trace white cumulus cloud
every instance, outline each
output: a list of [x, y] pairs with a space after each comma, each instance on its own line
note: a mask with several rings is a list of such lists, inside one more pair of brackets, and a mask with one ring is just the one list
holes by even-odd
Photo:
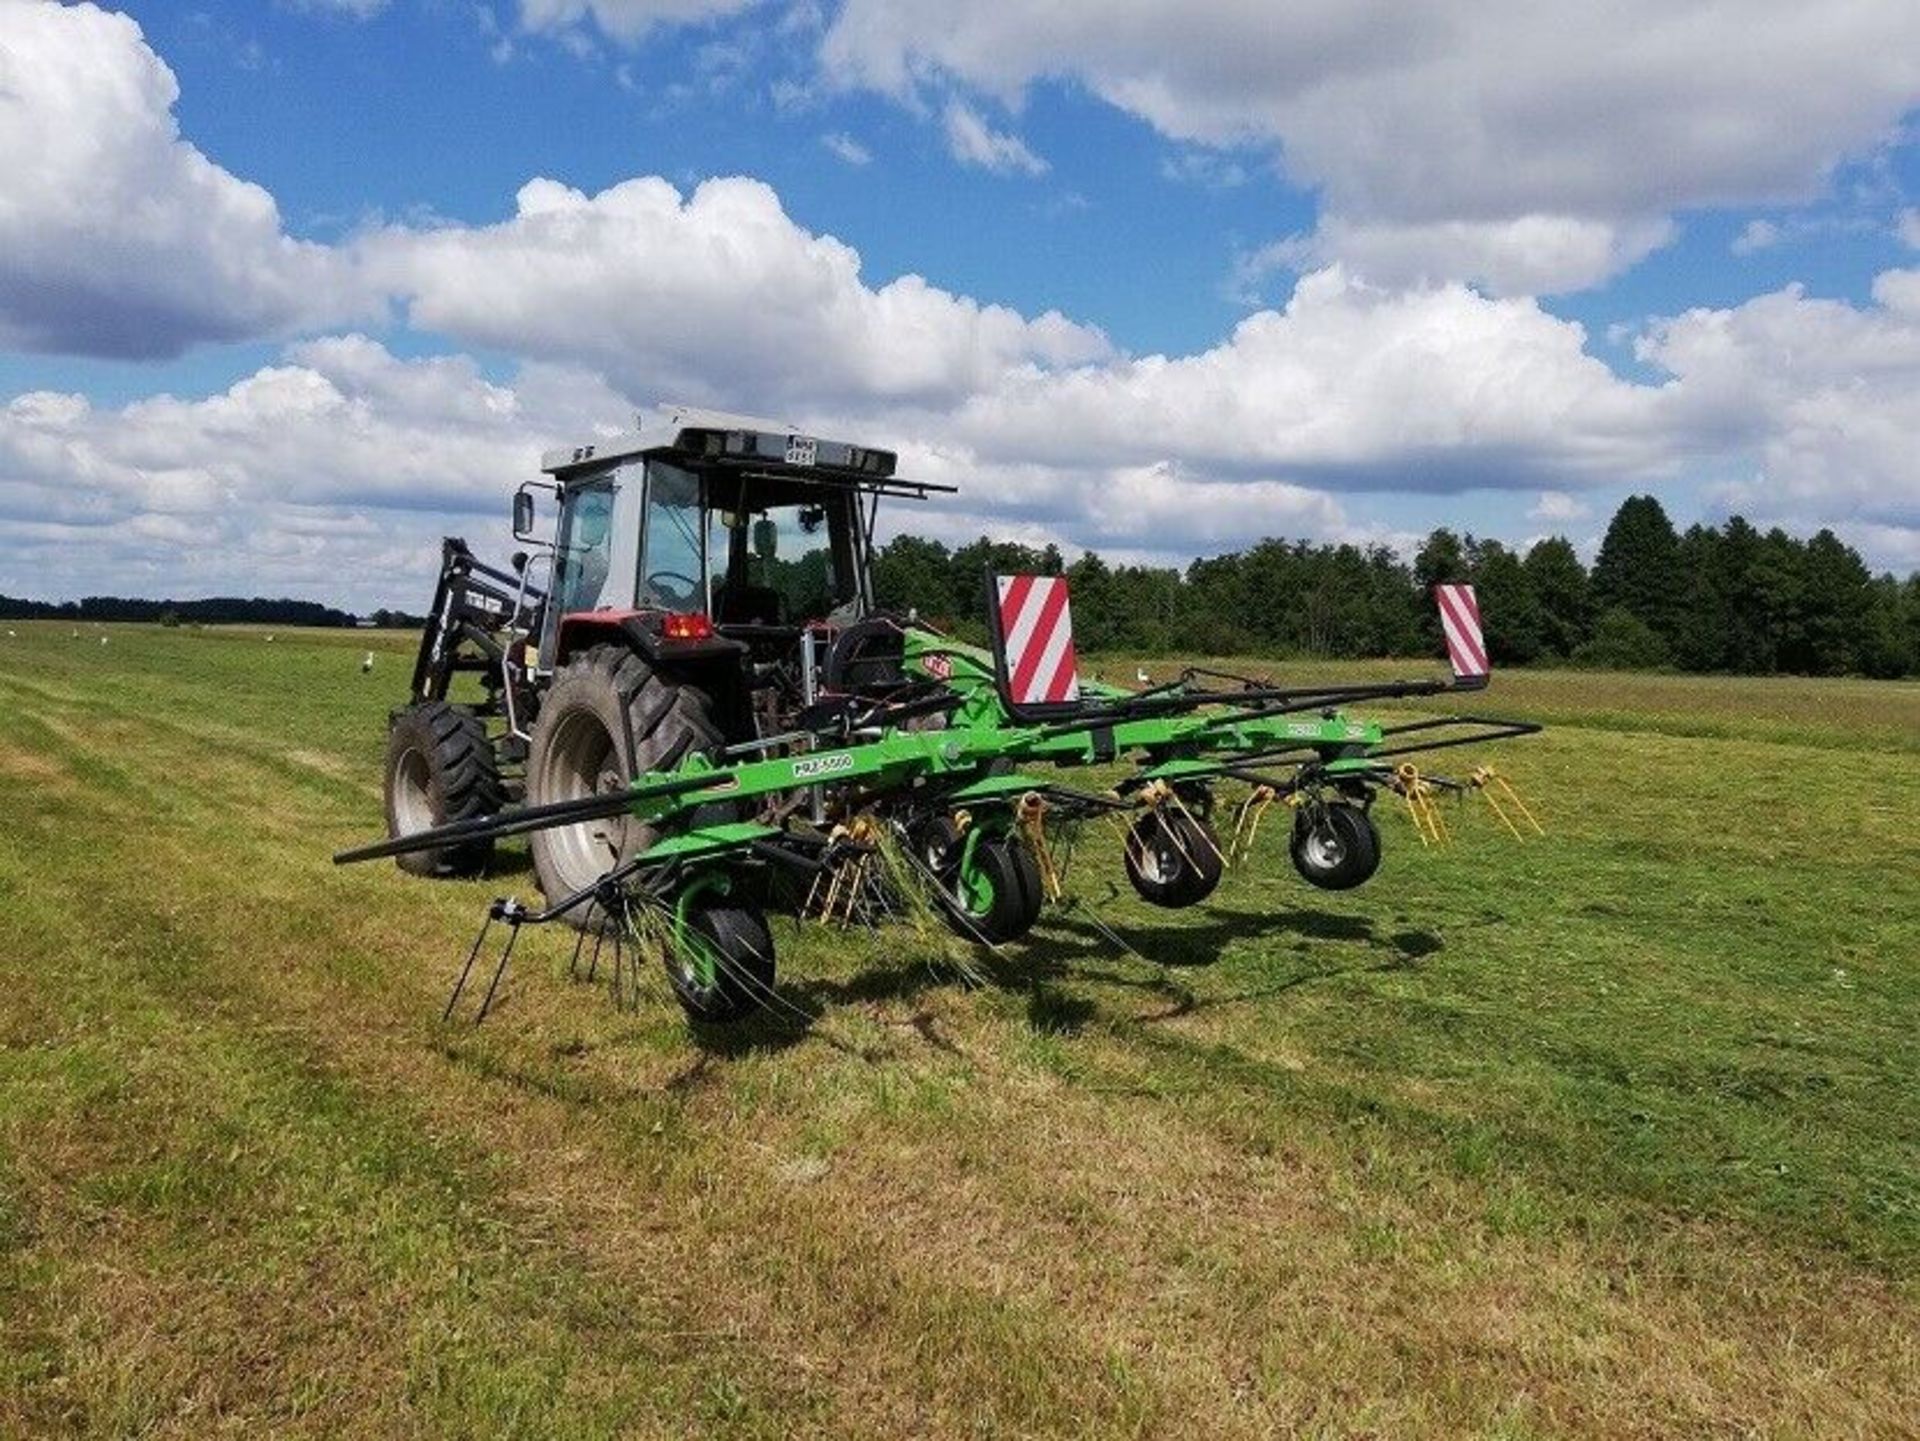
[[271, 194], [228, 173], [179, 136], [171, 111], [179, 92], [173, 73], [146, 45], [133, 20], [92, 6], [0, 0], [0, 347], [141, 358], [174, 355], [190, 345], [284, 332], [316, 319], [336, 321], [371, 309], [348, 256], [286, 235]]
[[993, 130], [974, 108], [960, 101], [953, 101], [946, 107], [944, 127], [950, 153], [962, 164], [1003, 174], [1042, 175], [1049, 169], [1047, 162], [1033, 152], [1014, 134]]
[[1809, 522], [1920, 530], [1920, 270], [1894, 270], [1877, 277], [1873, 304], [1862, 306], [1813, 297], [1796, 285], [1728, 309], [1697, 309], [1665, 321], [1643, 338], [1639, 355], [1674, 376], [1670, 397], [1673, 426], [1724, 454], [1753, 457], [1747, 478], [1722, 485], [1722, 504], [1763, 516]]
[[515, 217], [496, 226], [389, 231], [366, 241], [368, 269], [407, 301], [412, 324], [481, 345], [593, 365], [636, 394], [671, 392], [703, 403], [758, 394], [769, 403], [828, 403], [851, 397], [948, 404], [993, 382], [1011, 366], [1072, 366], [1104, 358], [1111, 350], [1101, 333], [1050, 311], [1036, 318], [951, 293], [910, 274], [871, 288], [860, 277], [860, 257], [850, 246], [796, 226], [766, 184], [745, 178], [710, 179], [685, 196], [663, 178], [631, 180], [591, 196], [544, 179], [522, 188]]
[[366, 19], [386, 9], [391, 0], [282, 0], [296, 10], [343, 13], [358, 19]]
[[919, 102], [927, 91], [959, 85], [1014, 103], [1036, 81], [1070, 79], [1181, 143], [1269, 146], [1295, 181], [1322, 191], [1328, 224], [1323, 255], [1414, 274], [1549, 291], [1588, 285], [1659, 244], [1667, 215], [1688, 207], [1804, 199], [1816, 193], [1836, 161], [1883, 144], [1920, 97], [1920, 6], [1866, 0], [1817, 7], [1786, 0], [1710, 5], [1631, 0], [1599, 7], [1572, 0], [1366, 0], [1344, 5], [1275, 5], [1266, 0], [1066, 0], [1042, 6], [983, 0], [847, 0], [822, 41], [822, 64], [835, 80]]
[[1304, 478], [1332, 490], [1558, 488], [1663, 474], [1671, 464], [1660, 433], [1661, 398], [1655, 391], [1623, 381], [1584, 350], [1585, 331], [1526, 300], [1488, 298], [1458, 284], [1407, 290], [1383, 290], [1334, 267], [1303, 276], [1285, 308], [1252, 314], [1222, 344], [1191, 356], [1129, 358], [1040, 377], [1017, 376], [966, 401], [953, 420], [957, 431], [986, 454], [1121, 462], [1142, 456], [1173, 460], [1218, 476]]
[[[1588, 351], [1586, 332], [1526, 296], [1606, 274], [1665, 241], [1668, 205], [1718, 186], [1473, 193], [1441, 169], [1428, 201], [1386, 183], [1399, 159], [1334, 164], [1294, 141], [1323, 98], [1305, 69], [1265, 74], [1247, 10], [1202, 5], [1193, 28], [1253, 49], [1220, 52], [1213, 91], [1186, 95], [1197, 63], [1152, 7], [1121, 3], [1080, 55], [1047, 67], [984, 40], [1054, 35], [1073, 8], [988, 13], [955, 0], [952, 33], [889, 48], [896, 18], [849, 0], [828, 49], [867, 83], [932, 95], [973, 117], [980, 162], [1029, 171], [1043, 163], [950, 90], [957, 81], [1011, 104], [1038, 74], [1081, 74], [1188, 145], [1278, 144], [1339, 202], [1316, 231], [1247, 252], [1239, 278], [1255, 311], [1218, 343], [1186, 355], [1122, 355], [1096, 329], [1053, 311], [1031, 316], [908, 275], [871, 283], [853, 247], [797, 224], [764, 182], [729, 176], [684, 189], [656, 176], [590, 193], [535, 178], [499, 223], [390, 225], [326, 247], [287, 236], [271, 195], [219, 168], [176, 131], [174, 79], [130, 21], [97, 8], [0, 3], [0, 346], [120, 355], [167, 355], [195, 342], [336, 328], [394, 305], [416, 333], [521, 361], [508, 384], [459, 355], [400, 360], [380, 341], [350, 334], [308, 340], [216, 394], [99, 407], [78, 396], [35, 390], [0, 407], [0, 509], [14, 541], [0, 558], [0, 591], [43, 591], [48, 574], [75, 590], [296, 590], [367, 605], [420, 602], [443, 524], [500, 536], [495, 511], [541, 449], [623, 423], [635, 401], [682, 399], [765, 413], [902, 450], [904, 471], [963, 486], [962, 496], [895, 519], [955, 539], [986, 531], [1175, 561], [1275, 533], [1365, 539], [1381, 524], [1353, 518], [1382, 495], [1502, 490], [1539, 521], [1582, 519], [1587, 491], [1724, 477], [1720, 503], [1803, 524], [1832, 524], [1891, 559], [1920, 547], [1920, 269], [1888, 270], [1861, 305], [1816, 298], [1798, 289], [1658, 321], [1638, 341], [1653, 382], [1622, 377]], [[1361, 8], [1268, 16], [1337, 73], [1367, 78], [1393, 64], [1420, 81], [1479, 19]], [[1648, 101], [1670, 118], [1728, 99], [1714, 76], [1704, 97], [1675, 102], [1650, 68]], [[1796, 91], [1780, 101], [1816, 131], [1856, 134]], [[1408, 116], [1390, 103], [1354, 123], [1397, 145]], [[579, 25], [587, 4], [547, 0], [541, 23]], [[1499, 76], [1488, 85], [1520, 109], [1534, 82]], [[1608, 170], [1611, 120], [1589, 141], [1592, 174]], [[1258, 295], [1283, 269], [1299, 277], [1277, 307]], [[1128, 55], [1144, 64], [1152, 36], [1168, 53], [1121, 85]], [[659, 5], [623, 8], [624, 24], [673, 17]], [[1869, 21], [1843, 7], [1830, 21], [1857, 37]], [[1476, 113], [1493, 102], [1468, 86], [1457, 103]], [[1851, 95], [1833, 104], [1856, 119], [1874, 107]], [[1572, 144], [1535, 115], [1541, 145]], [[1724, 194], [1764, 184], [1725, 171]], [[1839, 63], [1813, 43], [1816, 78]], [[1385, 56], [1359, 42], [1392, 30]], [[1436, 256], [1486, 282], [1474, 289]]]
[[518, 0], [521, 23], [527, 31], [565, 31], [590, 22], [612, 38], [632, 43], [659, 26], [696, 23], [726, 17], [753, 7], [760, 0]]
[[0, 406], [0, 510], [11, 539], [0, 559], [0, 593], [43, 595], [56, 582], [62, 594], [293, 593], [352, 605], [425, 604], [444, 528], [465, 529], [487, 550], [504, 537], [505, 503], [513, 485], [534, 473], [542, 445], [594, 435], [596, 423], [621, 420], [627, 403], [589, 375], [529, 366], [511, 387], [490, 382], [464, 357], [401, 360], [372, 340], [350, 334], [294, 345], [283, 359], [204, 399], [158, 396], [108, 409], [75, 395], [32, 391]]
[[852, 136], [843, 132], [832, 132], [821, 136], [821, 144], [835, 157], [852, 166], [863, 167], [871, 163], [873, 157], [869, 149]]

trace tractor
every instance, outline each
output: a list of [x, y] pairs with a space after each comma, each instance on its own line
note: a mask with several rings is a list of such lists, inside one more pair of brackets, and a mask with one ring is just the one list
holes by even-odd
[[[441, 571], [405, 705], [391, 712], [385, 768], [388, 833], [395, 838], [496, 813], [511, 805], [542, 806], [624, 791], [636, 776], [673, 769], [690, 757], [769, 752], [790, 732], [816, 730], [822, 698], [897, 676], [898, 626], [878, 624], [870, 574], [875, 514], [881, 497], [922, 498], [945, 487], [898, 480], [893, 451], [817, 438], [776, 423], [686, 409], [667, 412], [665, 426], [544, 454], [541, 480], [526, 480], [513, 495], [513, 537], [525, 545], [505, 570], [480, 562], [460, 538], [444, 540]], [[530, 849], [539, 887], [550, 899], [574, 894], [652, 843], [654, 827], [625, 814], [534, 832]], [[494, 841], [484, 838], [400, 855], [399, 864], [418, 875], [472, 876], [487, 870]], [[550, 495], [554, 514], [546, 536], [536, 535], [536, 491]], [[477, 679], [478, 696], [455, 699], [455, 681], [464, 673]], [[805, 792], [767, 804], [805, 805]]]

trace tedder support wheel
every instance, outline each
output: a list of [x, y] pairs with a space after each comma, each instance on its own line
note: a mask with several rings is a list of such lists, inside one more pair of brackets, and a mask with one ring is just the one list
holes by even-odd
[[1376, 825], [1363, 809], [1349, 804], [1326, 804], [1296, 812], [1290, 850], [1293, 862], [1300, 875], [1311, 884], [1325, 890], [1346, 890], [1362, 884], [1377, 871], [1381, 857], [1381, 841]]
[[[399, 709], [390, 720], [385, 770], [385, 805], [389, 836], [394, 838], [446, 824], [493, 814], [504, 808], [505, 796], [484, 722], [466, 709], [439, 700]], [[462, 877], [483, 874], [491, 860], [493, 841], [489, 839], [400, 855], [395, 859], [401, 869], [413, 874]]]
[[691, 906], [663, 956], [670, 986], [686, 1013], [697, 1022], [724, 1023], [738, 1020], [763, 1007], [771, 996], [775, 977], [774, 942], [763, 912], [753, 906], [719, 904]]
[[[560, 668], [543, 699], [531, 733], [527, 769], [526, 803], [537, 805], [619, 791], [641, 772], [673, 768], [691, 751], [712, 753], [721, 746], [721, 735], [712, 717], [710, 698], [703, 691], [660, 675], [639, 655], [622, 645], [600, 645], [583, 653]], [[529, 841], [537, 880], [550, 904], [587, 888], [613, 867], [653, 842], [654, 829], [625, 815], [533, 832]], [[582, 928], [604, 927], [608, 922], [590, 902], [569, 913], [569, 921]]]
[[950, 888], [940, 893], [941, 908], [951, 928], [967, 939], [998, 945], [1024, 936], [1038, 920], [1044, 901], [1044, 889], [1036, 859], [1026, 844], [1017, 836], [979, 835], [968, 849], [963, 841], [953, 868], [942, 876]]
[[1129, 880], [1143, 900], [1169, 909], [1197, 904], [1217, 888], [1224, 869], [1223, 851], [1210, 823], [1190, 812], [1171, 807], [1159, 807], [1143, 815], [1130, 827], [1125, 848], [1125, 868]]

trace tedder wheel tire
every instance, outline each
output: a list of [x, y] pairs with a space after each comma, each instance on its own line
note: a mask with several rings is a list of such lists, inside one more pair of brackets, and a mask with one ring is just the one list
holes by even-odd
[[[712, 716], [710, 699], [702, 690], [659, 675], [640, 655], [622, 645], [600, 645], [581, 654], [561, 667], [543, 698], [531, 732], [527, 770], [526, 802], [539, 805], [619, 791], [641, 772], [674, 768], [691, 752], [714, 753], [723, 741]], [[591, 886], [606, 872], [652, 843], [656, 830], [625, 815], [532, 832], [529, 843], [538, 883], [550, 904]], [[570, 922], [583, 929], [604, 928], [606, 921], [589, 902], [568, 913]]]
[[942, 909], [951, 928], [963, 937], [996, 945], [1015, 940], [1026, 934], [1038, 919], [1045, 898], [1037, 861], [1025, 843], [1015, 836], [983, 836], [974, 845], [970, 866], [957, 865], [951, 876], [950, 889], [941, 893]]
[[1169, 807], [1149, 811], [1130, 827], [1124, 858], [1127, 877], [1139, 895], [1149, 903], [1166, 908], [1179, 908], [1199, 903], [1216, 889], [1224, 870], [1223, 851], [1211, 825], [1196, 815]]
[[763, 912], [755, 907], [718, 904], [691, 909], [679, 944], [670, 943], [664, 957], [669, 984], [684, 1010], [694, 1020], [712, 1023], [736, 1021], [763, 1007], [771, 995], [775, 977], [774, 942]]
[[[484, 722], [468, 710], [442, 701], [429, 701], [395, 712], [390, 722], [384, 777], [385, 805], [389, 836], [394, 838], [446, 824], [496, 813], [505, 806], [505, 796]], [[395, 857], [400, 869], [416, 875], [465, 877], [484, 874], [492, 856], [493, 841], [484, 839]]]
[[1296, 813], [1290, 849], [1293, 862], [1300, 875], [1311, 884], [1325, 890], [1344, 890], [1360, 886], [1378, 870], [1382, 848], [1377, 827], [1364, 810], [1352, 805], [1330, 804], [1319, 807], [1317, 815], [1307, 809]]

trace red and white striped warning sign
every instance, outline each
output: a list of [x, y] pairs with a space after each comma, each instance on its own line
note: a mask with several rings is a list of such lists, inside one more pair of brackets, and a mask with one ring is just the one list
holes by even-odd
[[996, 578], [999, 623], [1011, 699], [1015, 705], [1051, 704], [1078, 701], [1080, 693], [1066, 580], [1059, 577], [1015, 576]]
[[1485, 678], [1489, 673], [1489, 665], [1474, 588], [1468, 584], [1441, 584], [1434, 588], [1453, 673], [1458, 679]]

